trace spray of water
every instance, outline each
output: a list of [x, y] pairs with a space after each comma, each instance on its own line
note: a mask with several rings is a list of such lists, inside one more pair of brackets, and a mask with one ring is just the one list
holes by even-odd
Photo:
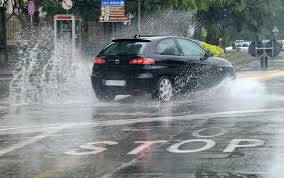
[[[141, 35], [163, 35], [176, 36], [193, 37], [195, 27], [197, 24], [196, 20], [194, 17], [193, 13], [186, 11], [177, 11], [179, 10], [171, 11], [164, 10], [162, 11], [156, 11], [152, 13], [148, 13], [144, 14], [141, 20], [141, 32], [140, 30]], [[133, 19], [127, 23], [123, 24], [117, 23], [114, 24], [114, 34], [112, 34], [111, 30], [102, 31], [98, 32], [92, 31], [94, 32], [89, 32], [87, 38], [88, 42], [83, 45], [89, 53], [94, 54], [94, 52], [98, 52], [108, 43], [112, 40], [112, 35], [114, 35], [114, 38], [123, 38], [133, 36], [138, 33], [137, 23], [137, 19]]]
[[[73, 49], [70, 46], [70, 42], [63, 39], [60, 43], [55, 51], [53, 47], [53, 31], [48, 28], [33, 28], [30, 33], [25, 33], [19, 32], [16, 36], [19, 60], [15, 65], [14, 76], [10, 84], [10, 94], [9, 98], [11, 104], [56, 104], [70, 102], [70, 103], [77, 102], [84, 102], [88, 99], [94, 97], [91, 89], [90, 78], [90, 70], [87, 63], [84, 63], [82, 59], [70, 55], [69, 49]], [[29, 34], [26, 36], [21, 34]]]
[[[95, 98], [91, 85], [89, 76], [91, 71], [88, 64], [77, 58], [73, 59], [67, 51], [72, 48], [69, 40], [63, 38], [56, 49], [53, 48], [53, 29], [43, 28], [29, 29], [30, 33], [20, 31], [16, 36], [19, 60], [15, 66], [14, 77], [10, 85], [10, 104], [50, 104], [82, 102]], [[187, 94], [186, 101], [197, 102], [201, 100], [207, 100], [211, 98], [224, 97], [229, 98], [230, 102], [238, 101], [241, 102], [246, 100], [251, 101], [259, 99], [266, 95], [266, 91], [264, 86], [258, 82], [250, 81], [242, 81], [238, 80], [233, 82], [224, 82], [213, 89], [197, 92]], [[168, 35], [189, 36], [190, 27], [196, 23], [193, 15], [187, 12], [170, 12], [162, 12], [146, 16], [142, 21], [142, 34], [155, 35]], [[116, 30], [115, 38], [123, 37], [137, 33], [136, 24], [131, 24], [122, 27]], [[107, 37], [98, 36], [99, 39], [94, 39], [90, 35], [90, 41], [102, 42], [105, 46]], [[89, 44], [91, 49], [100, 50], [100, 47]], [[105, 35], [112, 36], [106, 33]], [[181, 97], [176, 100], [181, 100]]]

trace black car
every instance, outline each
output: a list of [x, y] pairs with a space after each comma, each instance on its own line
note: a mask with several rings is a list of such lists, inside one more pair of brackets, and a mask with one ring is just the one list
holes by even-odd
[[104, 101], [110, 101], [114, 99], [116, 95], [136, 95], [140, 93], [150, 93], [154, 99], [158, 99], [162, 101], [169, 101], [174, 94], [202, 89], [214, 86], [219, 83], [224, 79], [229, 77], [234, 78], [235, 74], [234, 69], [231, 63], [224, 59], [213, 57], [212, 53], [208, 52], [193, 40], [187, 38], [171, 36], [156, 36], [154, 37], [137, 37], [113, 40], [113, 42], [106, 46], [97, 56], [94, 62], [93, 70], [91, 79], [93, 88], [98, 99]]

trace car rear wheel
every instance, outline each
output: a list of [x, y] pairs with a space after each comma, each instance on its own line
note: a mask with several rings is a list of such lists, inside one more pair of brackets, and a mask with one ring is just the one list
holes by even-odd
[[103, 102], [109, 102], [113, 100], [115, 100], [113, 99], [117, 96], [115, 94], [107, 92], [102, 91], [98, 91], [99, 90], [95, 91], [95, 92], [97, 99]]
[[170, 79], [166, 77], [162, 77], [158, 82], [155, 90], [153, 94], [152, 95], [153, 98], [158, 100], [163, 101], [165, 102], [170, 101], [171, 97], [172, 99], [173, 91], [173, 85]]
[[95, 86], [93, 82], [93, 88], [96, 96], [98, 100], [102, 101], [103, 102], [109, 102], [113, 100], [115, 100], [113, 99], [117, 96], [115, 94], [108, 91], [104, 91], [98, 84], [96, 85]]

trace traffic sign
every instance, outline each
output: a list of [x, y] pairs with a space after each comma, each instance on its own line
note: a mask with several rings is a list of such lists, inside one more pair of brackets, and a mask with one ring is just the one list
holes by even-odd
[[110, 16], [109, 21], [112, 22], [124, 22], [128, 20], [128, 16]]
[[273, 40], [269, 41], [266, 45], [266, 49], [267, 47], [266, 52], [266, 54], [270, 57], [275, 57], [279, 55], [281, 51], [281, 46], [276, 40]]
[[125, 0], [102, 0], [101, 2], [101, 6], [125, 6]]
[[99, 22], [124, 22], [128, 20], [128, 16], [125, 15], [125, 0], [102, 0], [101, 3], [101, 15], [99, 19]]
[[72, 8], [73, 4], [72, 0], [63, 0], [62, 3], [62, 7], [66, 10], [70, 10]]
[[28, 6], [28, 14], [31, 16], [33, 16], [36, 10], [35, 5], [33, 1], [29, 1]]
[[110, 16], [110, 7], [106, 6], [102, 6], [101, 9], [101, 16]]
[[100, 16], [99, 21], [100, 22], [109, 22], [109, 16]]
[[262, 55], [264, 52], [261, 48], [265, 47], [264, 46], [262, 42], [258, 41], [253, 41], [249, 46], [249, 54], [254, 57], [258, 57]]
[[128, 20], [128, 16], [100, 16], [99, 21], [100, 22], [124, 22]]
[[272, 32], [275, 33], [279, 33], [279, 28], [278, 30], [277, 26], [274, 27]]
[[125, 16], [125, 6], [113, 6], [109, 7], [109, 12], [110, 16]]

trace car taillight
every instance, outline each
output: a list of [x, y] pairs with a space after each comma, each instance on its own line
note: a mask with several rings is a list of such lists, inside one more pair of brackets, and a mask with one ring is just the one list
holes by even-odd
[[136, 59], [132, 59], [130, 60], [130, 64], [144, 65], [148, 65], [155, 64], [155, 60], [151, 58], [138, 58]]
[[106, 62], [106, 60], [102, 58], [96, 58], [94, 61], [95, 64], [105, 64]]

